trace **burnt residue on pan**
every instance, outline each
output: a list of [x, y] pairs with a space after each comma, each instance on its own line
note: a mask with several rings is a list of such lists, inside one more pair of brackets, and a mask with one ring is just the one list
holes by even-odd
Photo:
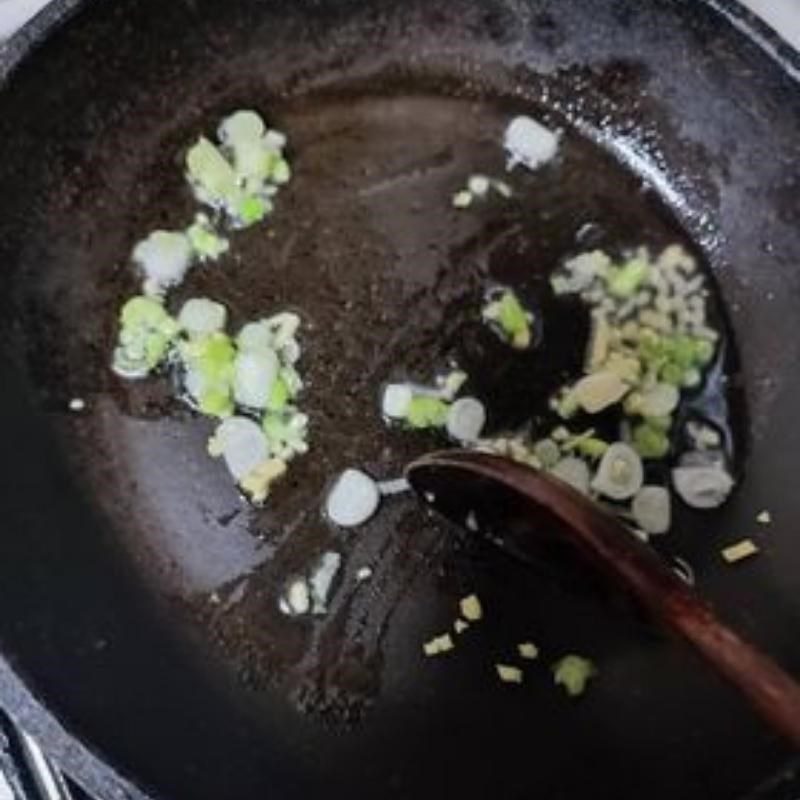
[[[554, 298], [547, 278], [565, 256], [598, 246], [616, 254], [645, 242], [655, 250], [677, 241], [699, 254], [649, 183], [567, 128], [558, 158], [534, 174], [519, 170], [513, 175], [514, 199], [493, 198], [465, 212], [452, 209], [450, 198], [472, 172], [503, 175], [502, 129], [521, 106], [509, 99], [424, 92], [394, 76], [373, 87], [343, 84], [284, 98], [249, 93], [246, 100], [289, 134], [295, 180], [281, 195], [269, 224], [232, 235], [232, 251], [215, 264], [197, 267], [170, 300], [176, 307], [189, 296], [208, 296], [227, 304], [234, 328], [248, 320], [290, 307], [302, 316], [304, 406], [311, 418], [311, 453], [297, 460], [264, 509], [245, 506], [222, 465], [206, 458], [205, 441], [212, 427], [175, 400], [166, 376], [132, 384], [119, 381], [107, 370], [120, 300], [135, 289], [136, 277], [126, 258], [134, 242], [155, 227], [177, 227], [190, 218], [193, 200], [181, 174], [180, 155], [194, 137], [236, 106], [232, 99], [164, 136], [158, 145], [115, 164], [107, 179], [66, 197], [77, 232], [56, 222], [48, 237], [70, 268], [46, 276], [43, 297], [25, 307], [41, 331], [27, 348], [46, 403], [52, 409], [63, 408], [73, 394], [87, 397], [89, 413], [62, 421], [65, 446], [143, 569], [173, 596], [180, 615], [190, 614], [214, 650], [254, 690], [276, 687], [304, 709], [331, 723], [352, 723], [375, 697], [385, 674], [393, 684], [401, 668], [384, 657], [387, 636], [415, 655], [433, 618], [458, 598], [439, 588], [463, 570], [459, 535], [404, 496], [387, 499], [379, 515], [358, 531], [336, 531], [320, 513], [330, 479], [348, 466], [359, 466], [380, 479], [397, 478], [410, 459], [443, 442], [434, 435], [388, 430], [378, 415], [380, 384], [408, 377], [424, 383], [448, 363], [459, 363], [472, 377], [466, 389], [488, 402], [490, 432], [555, 422], [547, 406], [553, 392], [580, 369], [588, 332], [588, 314], [579, 304]], [[488, 285], [512, 285], [541, 318], [540, 343], [532, 352], [511, 352], [479, 321], [480, 307]], [[344, 562], [327, 618], [289, 619], [278, 611], [278, 599], [288, 579], [304, 572], [325, 549], [342, 553]], [[89, 286], [78, 279], [100, 257], [115, 266], [108, 282]], [[58, 346], [53, 338], [88, 308], [93, 309], [75, 336]], [[359, 585], [354, 576], [363, 565], [375, 570], [371, 580]], [[715, 402], [729, 393], [725, 385], [711, 387]], [[680, 518], [679, 526], [688, 537], [693, 522]], [[725, 373], [736, 371], [732, 347]]]

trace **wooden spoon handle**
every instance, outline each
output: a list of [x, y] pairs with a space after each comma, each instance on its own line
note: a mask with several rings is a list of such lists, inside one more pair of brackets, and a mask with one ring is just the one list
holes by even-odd
[[791, 742], [795, 747], [800, 748], [800, 685], [770, 658], [719, 620], [710, 608], [693, 593], [689, 603], [664, 603], [661, 617], [671, 628], [684, 636], [723, 676], [740, 689], [765, 722]]
[[707, 603], [684, 581], [675, 574], [649, 546], [639, 540], [616, 518], [579, 492], [541, 472], [497, 456], [453, 451], [426, 456], [408, 470], [413, 485], [413, 470], [429, 468], [455, 469], [497, 482], [525, 497], [531, 504], [531, 514], [541, 514], [542, 507], [564, 523], [564, 532], [589, 563], [596, 565], [646, 607], [655, 618], [690, 642], [708, 663], [740, 690], [770, 726], [800, 749], [800, 685], [767, 656], [721, 622]]

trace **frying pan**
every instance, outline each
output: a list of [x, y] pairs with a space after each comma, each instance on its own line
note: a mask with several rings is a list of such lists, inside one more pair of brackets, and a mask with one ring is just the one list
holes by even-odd
[[[714, 2], [458, 0], [445, 5], [407, 0], [228, 0], [67, 2], [57, 3], [9, 46], [0, 60], [0, 264], [2, 268], [2, 513], [0, 646], [39, 701], [107, 763], [159, 798], [496, 797], [732, 798], [770, 786], [791, 754], [689, 655], [579, 570], [525, 567], [421, 514], [409, 497], [387, 505], [368, 528], [347, 536], [328, 527], [317, 512], [328, 478], [353, 463], [390, 478], [425, 444], [385, 432], [374, 412], [376, 387], [399, 367], [420, 372], [459, 348], [491, 365], [496, 359], [463, 312], [489, 276], [535, 290], [582, 229], [595, 247], [683, 241], [712, 268], [735, 341], [727, 365], [731, 377], [717, 401], [734, 407], [741, 484], [732, 502], [712, 518], [682, 514], [665, 550], [691, 561], [707, 594], [727, 617], [794, 674], [800, 673], [797, 524], [800, 429], [795, 423], [800, 381], [798, 183], [799, 63], [737, 6]], [[182, 292], [213, 295], [240, 321], [288, 306], [299, 309], [307, 323], [308, 397], [317, 445], [261, 513], [242, 505], [225, 475], [202, 454], [209, 427], [176, 402], [166, 379], [122, 386], [107, 370], [118, 305], [137, 285], [128, 258], [132, 245], [154, 227], [178, 227], [193, 211], [178, 162], [183, 148], [224, 114], [253, 106], [290, 133], [296, 178], [268, 228], [239, 233], [230, 259], [192, 274]], [[470, 172], [503, 168], [497, 140], [509, 117], [525, 110], [566, 131], [562, 160], [547, 174], [525, 177], [515, 210], [456, 216], [447, 201]], [[555, 656], [579, 649], [602, 667], [593, 692], [574, 704], [554, 691], [545, 667], [518, 692], [498, 687], [492, 666], [524, 637]], [[586, 320], [575, 314], [546, 315], [542, 356], [523, 392], [496, 390], [496, 422], [512, 422], [566, 370], [579, 364]], [[346, 556], [329, 616], [314, 621], [281, 618], [276, 601], [284, 581], [329, 547]], [[425, 662], [419, 644], [451, 623], [457, 599], [477, 590], [488, 609], [487, 623], [452, 659]], [[721, 566], [718, 548], [742, 535], [760, 535], [764, 556], [739, 570]], [[374, 580], [357, 587], [353, 574], [366, 563], [375, 568]], [[765, 507], [776, 522], [758, 534], [753, 518]], [[87, 401], [85, 413], [67, 411], [75, 396]], [[92, 784], [92, 765], [77, 776]]]

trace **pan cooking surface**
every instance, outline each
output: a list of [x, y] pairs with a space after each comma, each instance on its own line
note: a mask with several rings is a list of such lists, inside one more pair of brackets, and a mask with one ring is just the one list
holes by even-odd
[[[596, 246], [615, 252], [646, 242], [656, 250], [676, 241], [693, 246], [652, 189], [587, 141], [569, 133], [556, 161], [535, 173], [515, 173], [518, 198], [458, 213], [449, 202], [453, 190], [471, 173], [503, 174], [502, 131], [519, 106], [507, 100], [420, 92], [391, 80], [374, 92], [348, 86], [291, 99], [251, 98], [291, 138], [295, 176], [268, 225], [233, 235], [231, 256], [194, 271], [170, 302], [205, 295], [226, 303], [236, 324], [291, 306], [304, 317], [305, 404], [312, 418], [312, 452], [299, 460], [262, 511], [241, 502], [224, 468], [204, 455], [211, 426], [174, 401], [167, 377], [126, 384], [103, 372], [113, 344], [114, 314], [134, 272], [119, 252], [114, 280], [99, 290], [78, 284], [59, 302], [67, 324], [77, 316], [70, 299], [100, 305], [91, 322], [102, 327], [95, 377], [103, 389], [87, 384], [90, 412], [66, 423], [65, 444], [126, 543], [209, 641], [211, 657], [232, 666], [249, 689], [283, 697], [323, 729], [350, 729], [373, 710], [376, 723], [396, 705], [441, 704], [439, 682], [462, 684], [463, 704], [496, 717], [510, 703], [536, 718], [547, 712], [575, 746], [597, 749], [597, 729], [584, 724], [621, 690], [629, 698], [649, 691], [648, 678], [609, 668], [594, 698], [573, 707], [554, 690], [544, 663], [516, 696], [496, 682], [494, 665], [526, 638], [541, 642], [551, 661], [566, 649], [590, 653], [603, 666], [650, 645], [668, 650], [645, 622], [610, 606], [602, 591], [587, 574], [561, 575], [553, 564], [529, 574], [479, 542], [471, 542], [422, 510], [411, 495], [388, 500], [373, 521], [354, 531], [335, 531], [319, 510], [331, 478], [348, 466], [363, 466], [383, 480], [399, 476], [408, 460], [442, 442], [435, 435], [387, 430], [378, 413], [380, 383], [405, 376], [423, 381], [453, 358], [474, 378], [469, 390], [488, 401], [491, 428], [499, 432], [550, 417], [547, 400], [567, 376], [579, 373], [587, 341], [588, 313], [578, 304], [555, 300], [546, 283], [563, 256]], [[138, 195], [117, 217], [128, 242], [155, 226], [175, 224], [174, 212], [189, 204], [176, 162], [176, 143], [191, 141], [196, 131], [174, 119], [162, 145], [133, 158], [127, 177]], [[480, 322], [478, 312], [487, 284], [512, 284], [544, 317], [541, 346], [522, 356], [511, 352]], [[331, 613], [324, 619], [288, 619], [278, 611], [278, 598], [288, 579], [306, 570], [314, 558], [330, 548], [345, 555]], [[453, 623], [459, 598], [479, 587], [488, 618], [449, 659], [426, 663], [420, 644]], [[688, 548], [715, 550], [715, 536], [688, 530], [708, 527], [713, 516], [684, 517], [678, 523]], [[460, 747], [485, 746], [492, 729], [479, 713], [453, 734]], [[106, 220], [99, 218], [69, 260], [80, 269], [105, 235]], [[80, 210], [114, 204], [100, 192], [77, 199]], [[358, 586], [354, 573], [364, 565], [376, 570], [371, 581]], [[440, 723], [453, 725], [445, 699]]]
[[[263, 47], [245, 31], [255, 12], [250, 7], [235, 24], [185, 33], [188, 69], [160, 61], [162, 83], [150, 95], [126, 88], [107, 110], [88, 102], [81, 118], [94, 120], [90, 143], [73, 151], [69, 136], [43, 148], [49, 187], [15, 230], [21, 252], [9, 301], [17, 323], [10, 341], [30, 381], [34, 406], [46, 413], [77, 496], [92, 504], [103, 538], [134, 564], [132, 581], [149, 588], [161, 625], [188, 642], [192, 668], [167, 680], [170, 725], [197, 719], [198, 741], [218, 741], [226, 763], [210, 776], [193, 738], [177, 745], [184, 770], [148, 769], [149, 779], [190, 783], [198, 800], [235, 788], [235, 798], [255, 796], [272, 780], [277, 796], [321, 797], [322, 788], [355, 796], [436, 797], [573, 797], [593, 786], [614, 786], [614, 797], [727, 797], [749, 786], [776, 764], [780, 748], [724, 686], [580, 567], [522, 566], [421, 511], [411, 496], [392, 498], [362, 530], [336, 532], [318, 510], [330, 480], [345, 467], [360, 466], [380, 478], [396, 478], [409, 459], [441, 443], [435, 436], [387, 430], [378, 416], [380, 383], [405, 376], [423, 381], [453, 357], [472, 375], [474, 393], [489, 400], [492, 431], [546, 416], [547, 397], [581, 364], [588, 325], [583, 308], [551, 298], [546, 278], [564, 256], [597, 246], [613, 253], [644, 243], [656, 250], [676, 240], [718, 268], [718, 232], [689, 202], [658, 184], [627, 147], [649, 115], [660, 120], [658, 103], [630, 108], [628, 134], [594, 143], [572, 127], [581, 94], [596, 91], [623, 105], [646, 88], [651, 75], [634, 60], [564, 70], [551, 83], [497, 67], [423, 67], [401, 52], [387, 67], [356, 59], [323, 69], [310, 60], [306, 75], [282, 82], [281, 68], [260, 81]], [[311, 453], [296, 462], [263, 511], [242, 504], [224, 467], [204, 454], [210, 426], [177, 401], [167, 379], [122, 383], [109, 370], [117, 309], [139, 281], [127, 259], [134, 243], [156, 227], [180, 227], [195, 209], [179, 167], [183, 149], [228, 112], [251, 106], [289, 135], [294, 178], [267, 224], [233, 235], [231, 253], [218, 263], [196, 268], [170, 302], [203, 295], [227, 304], [233, 326], [289, 306], [303, 316], [304, 405], [311, 417]], [[707, 399], [730, 402], [743, 428], [732, 431], [747, 493], [718, 515], [680, 515], [664, 548], [688, 558], [716, 598], [765, 618], [786, 581], [756, 565], [756, 582], [716, 568], [721, 544], [748, 533], [737, 520], [754, 517], [765, 494], [749, 478], [760, 448], [763, 402], [754, 403], [755, 454], [749, 448], [738, 359], [731, 345], [725, 366], [734, 379]], [[516, 198], [465, 212], [452, 210], [450, 196], [473, 173], [503, 173], [502, 130], [516, 113], [530, 113], [567, 132], [557, 161], [534, 173], [515, 173]], [[542, 345], [528, 355], [512, 357], [476, 319], [484, 288], [493, 281], [512, 285], [543, 314]], [[285, 582], [330, 548], [345, 556], [327, 618], [287, 619], [276, 605]], [[451, 626], [459, 599], [474, 590], [482, 598], [487, 618], [446, 658], [424, 660], [420, 644]], [[547, 665], [566, 652], [582, 652], [597, 661], [601, 675], [586, 697], [574, 704], [553, 687]], [[493, 667], [529, 639], [544, 653], [522, 687], [501, 687]], [[160, 734], [124, 732], [111, 727], [106, 747], [139, 761], [135, 743]], [[131, 688], [129, 714], [161, 704], [165, 689], [154, 676], [152, 696]], [[87, 565], [95, 532], [64, 526]], [[198, 68], [207, 49], [234, 56], [205, 74]], [[699, 195], [714, 195], [712, 177], [693, 162]], [[112, 679], [98, 659], [98, 673], [109, 676], [92, 712], [97, 726]], [[64, 704], [85, 691], [64, 676], [58, 684]], [[362, 565], [374, 568], [373, 579], [357, 586], [355, 574]], [[539, 87], [535, 100], [517, 97], [526, 80]], [[149, 676], [150, 649], [130, 673]], [[87, 400], [86, 413], [66, 412], [73, 396]], [[111, 635], [96, 651], [112, 659], [116, 641]], [[541, 19], [542, 37], [558, 35]], [[74, 634], [74, 648], [94, 648]]]
[[[98, 499], [170, 592], [177, 592], [258, 687], [274, 683], [326, 703], [363, 704], [377, 690], [383, 665], [381, 642], [398, 602], [415, 602], [416, 581], [430, 580], [450, 545], [439, 522], [423, 514], [412, 496], [392, 498], [368, 525], [353, 532], [337, 531], [323, 519], [320, 508], [331, 479], [349, 466], [363, 466], [383, 480], [399, 476], [410, 459], [443, 441], [434, 435], [387, 430], [378, 413], [380, 385], [390, 379], [428, 380], [434, 369], [455, 360], [474, 378], [465, 390], [487, 400], [494, 431], [514, 430], [532, 419], [557, 421], [547, 410], [548, 400], [568, 376], [578, 374], [586, 347], [588, 314], [579, 304], [555, 300], [546, 278], [564, 256], [593, 246], [618, 251], [647, 241], [655, 250], [685, 238], [652, 191], [586, 142], [570, 136], [557, 161], [534, 174], [515, 173], [519, 201], [488, 203], [467, 213], [453, 211], [448, 198], [470, 173], [503, 174], [505, 158], [499, 143], [514, 106], [493, 101], [409, 93], [408, 87], [388, 85], [380, 95], [342, 90], [285, 102], [260, 101], [281, 128], [291, 133], [296, 178], [269, 224], [234, 236], [231, 256], [196, 270], [170, 301], [177, 307], [190, 296], [210, 296], [230, 307], [234, 325], [291, 306], [304, 318], [304, 369], [309, 385], [304, 399], [313, 423], [313, 452], [299, 460], [262, 511], [242, 503], [223, 466], [206, 458], [205, 442], [213, 426], [174, 401], [167, 377], [130, 384], [102, 374], [103, 393], [88, 385], [90, 412], [73, 424], [86, 433], [75, 450]], [[328, 548], [344, 552], [346, 565], [333, 615], [317, 623], [286, 619], [278, 610], [278, 597], [286, 581]], [[140, 196], [129, 215], [120, 209], [120, 223], [132, 241], [155, 225], [173, 222], [171, 210], [186, 205], [187, 189], [179, 179], [166, 186], [162, 176], [178, 171], [169, 140], [151, 153], [157, 163], [137, 163]], [[487, 284], [512, 284], [543, 317], [542, 345], [521, 356], [508, 350], [477, 318]], [[110, 301], [95, 318], [113, 338], [116, 308], [124, 294], [112, 285], [103, 288]], [[357, 589], [354, 573], [365, 564], [378, 569], [374, 581]], [[120, 253], [116, 284], [126, 288], [134, 272]], [[420, 637], [400, 634], [408, 650], [418, 655]], [[97, 237], [76, 259], [90, 264]], [[107, 205], [114, 201], [101, 195], [79, 201]], [[111, 352], [114, 340], [107, 336], [97, 355]], [[68, 300], [61, 299], [64, 314], [75, 319]], [[426, 602], [418, 620], [424, 631]], [[523, 594], [514, 605], [529, 606]]]

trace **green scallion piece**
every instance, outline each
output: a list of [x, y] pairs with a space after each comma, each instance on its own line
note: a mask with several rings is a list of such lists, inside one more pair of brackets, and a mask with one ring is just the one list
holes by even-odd
[[416, 429], [423, 429], [445, 426], [449, 406], [439, 398], [422, 395], [414, 396], [408, 406], [406, 418], [409, 425]]
[[665, 457], [669, 451], [670, 447], [669, 439], [664, 431], [645, 423], [637, 426], [633, 432], [633, 447], [643, 459], [659, 459]]

